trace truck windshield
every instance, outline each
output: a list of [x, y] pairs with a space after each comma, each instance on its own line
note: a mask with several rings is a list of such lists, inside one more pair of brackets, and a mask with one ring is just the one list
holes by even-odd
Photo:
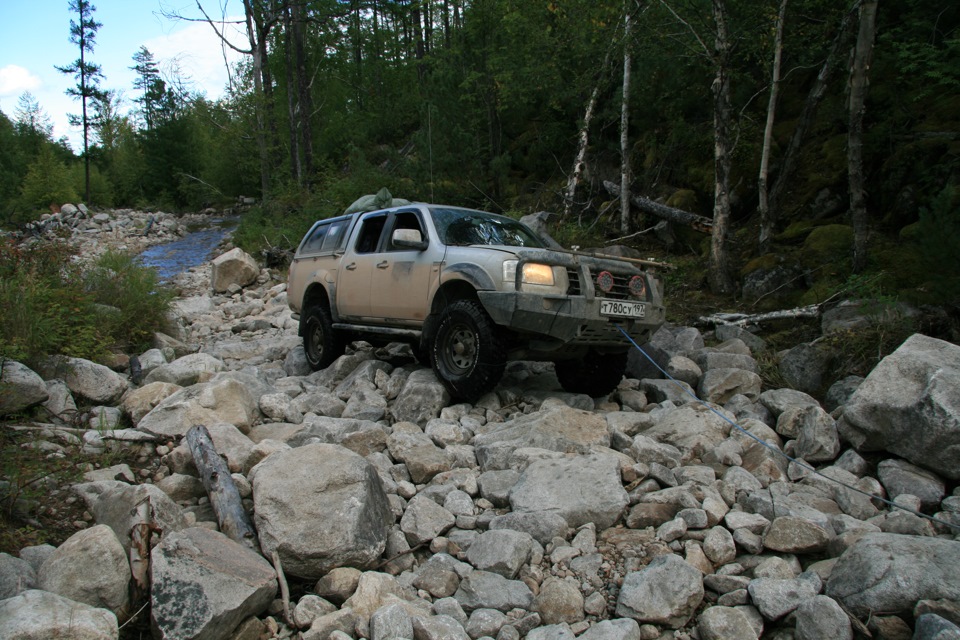
[[438, 235], [443, 244], [460, 246], [473, 245], [495, 245], [542, 248], [543, 244], [527, 227], [508, 217], [475, 210], [452, 208], [431, 208], [431, 212]]

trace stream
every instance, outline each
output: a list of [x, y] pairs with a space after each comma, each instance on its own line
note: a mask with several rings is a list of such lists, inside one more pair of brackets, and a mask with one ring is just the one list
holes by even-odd
[[145, 266], [156, 269], [160, 282], [165, 282], [192, 267], [200, 265], [216, 256], [213, 254], [225, 236], [235, 229], [239, 221], [238, 217], [212, 218], [206, 226], [188, 227], [188, 233], [181, 239], [147, 248], [139, 256], [140, 262]]

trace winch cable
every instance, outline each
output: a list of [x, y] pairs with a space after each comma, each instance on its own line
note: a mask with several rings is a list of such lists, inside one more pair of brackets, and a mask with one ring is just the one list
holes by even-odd
[[684, 393], [739, 431], [768, 449], [816, 475], [845, 488], [881, 502], [893, 508], [899, 509], [960, 532], [960, 525], [948, 522], [896, 503], [886, 498], [868, 492], [822, 473], [814, 468], [805, 461], [794, 458], [775, 446], [751, 433], [723, 414], [708, 403], [700, 399], [691, 391], [672, 376], [638, 345], [634, 339], [625, 331], [621, 325], [617, 324], [617, 328], [640, 353], [669, 380], [673, 383]]

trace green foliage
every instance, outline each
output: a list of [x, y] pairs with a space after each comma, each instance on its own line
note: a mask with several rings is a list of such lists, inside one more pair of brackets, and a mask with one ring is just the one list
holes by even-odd
[[[130, 256], [108, 252], [85, 271], [74, 258], [75, 251], [62, 243], [46, 242], [22, 247], [5, 240], [0, 246], [0, 308], [7, 310], [0, 321], [0, 356], [34, 364], [45, 355], [60, 354], [96, 360], [110, 349], [142, 349], [148, 346], [152, 334], [160, 328], [172, 297], [171, 292], [157, 285], [155, 272], [138, 266]], [[105, 311], [104, 304], [118, 311]]]
[[916, 239], [920, 249], [920, 254], [927, 277], [926, 287], [935, 300], [946, 301], [960, 299], [960, 214], [960, 191], [952, 186], [941, 191], [933, 201], [930, 207], [921, 209], [920, 218], [916, 232]]
[[[3, 454], [0, 459], [0, 511], [0, 522], [31, 520], [35, 521], [38, 512], [53, 489], [80, 481], [80, 473], [76, 460], [80, 447], [76, 445], [58, 445], [58, 451], [50, 452], [50, 445], [39, 431], [5, 428], [0, 430], [0, 448]], [[34, 545], [46, 541], [42, 535], [35, 535], [29, 529], [12, 532], [5, 525], [0, 544], [5, 551], [15, 552], [19, 547], [8, 549], [11, 540], [3, 539], [10, 536], [20, 539], [26, 538], [34, 540]]]
[[65, 164], [57, 158], [49, 146], [43, 146], [34, 162], [30, 164], [22, 184], [20, 198], [20, 204], [23, 209], [44, 209], [53, 204], [59, 205], [68, 202], [76, 202], [78, 197], [72, 178]]
[[[83, 274], [83, 287], [98, 307], [98, 315], [105, 332], [110, 338], [112, 347], [128, 351], [140, 351], [149, 346], [154, 333], [163, 329], [166, 314], [174, 296], [173, 291], [159, 284], [155, 270], [142, 267], [133, 256], [125, 252], [107, 251], [94, 262]], [[115, 310], [104, 313], [103, 307]]]

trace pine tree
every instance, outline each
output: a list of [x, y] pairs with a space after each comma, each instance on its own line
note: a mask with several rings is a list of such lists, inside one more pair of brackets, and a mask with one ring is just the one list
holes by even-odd
[[93, 19], [93, 12], [97, 9], [87, 0], [70, 0], [69, 8], [79, 16], [79, 22], [70, 19], [70, 42], [79, 46], [80, 57], [67, 66], [54, 66], [60, 72], [74, 77], [77, 81], [76, 85], [67, 89], [66, 94], [81, 100], [81, 116], [69, 115], [70, 121], [73, 126], [82, 126], [84, 147], [83, 152], [85, 171], [85, 200], [90, 201], [90, 174], [89, 139], [91, 120], [88, 116], [87, 109], [88, 100], [102, 96], [98, 85], [103, 76], [100, 65], [88, 61], [85, 54], [93, 52], [96, 32], [103, 25]]

